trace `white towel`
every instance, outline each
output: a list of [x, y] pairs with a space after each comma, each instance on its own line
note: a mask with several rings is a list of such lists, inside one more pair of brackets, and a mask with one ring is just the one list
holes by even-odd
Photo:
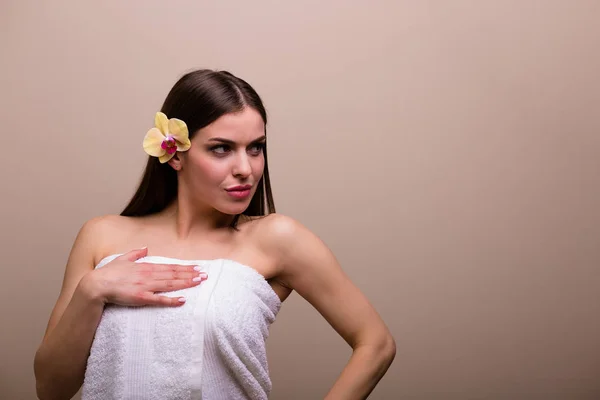
[[[149, 255], [138, 262], [170, 263], [200, 265], [210, 277], [198, 286], [164, 294], [171, 296], [186, 296], [186, 304], [178, 307], [125, 307], [110, 305], [106, 307], [96, 333], [87, 366], [83, 389], [83, 399], [180, 399], [267, 399], [271, 389], [265, 343], [270, 325], [274, 320], [281, 306], [281, 302], [266, 280], [256, 270], [231, 260], [182, 260]], [[119, 255], [104, 258], [97, 268], [104, 266]]]

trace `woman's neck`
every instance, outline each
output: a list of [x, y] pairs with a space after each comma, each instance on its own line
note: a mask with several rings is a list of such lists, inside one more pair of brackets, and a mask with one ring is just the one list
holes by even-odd
[[231, 229], [230, 226], [235, 216], [224, 214], [214, 209], [205, 211], [195, 209], [182, 205], [176, 200], [162, 211], [159, 218], [164, 225], [175, 234], [178, 240], [183, 240], [195, 236], [219, 235], [223, 233], [230, 233]]

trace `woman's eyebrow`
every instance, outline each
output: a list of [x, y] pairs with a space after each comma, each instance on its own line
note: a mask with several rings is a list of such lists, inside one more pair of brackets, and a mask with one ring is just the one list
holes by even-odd
[[[219, 137], [214, 137], [207, 140], [210, 141], [208, 142], [213, 141], [228, 144], [232, 145], [236, 143], [235, 142], [229, 139], [227, 139]], [[267, 138], [265, 137], [267, 136], [263, 135], [262, 136], [256, 139], [251, 142], [252, 143], [263, 141]]]

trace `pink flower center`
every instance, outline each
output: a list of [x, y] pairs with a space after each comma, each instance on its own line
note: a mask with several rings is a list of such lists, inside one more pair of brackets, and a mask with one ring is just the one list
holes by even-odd
[[177, 146], [176, 142], [174, 138], [170, 136], [166, 136], [168, 137], [162, 141], [161, 146], [161, 148], [167, 151], [168, 154], [172, 154], [176, 152], [177, 150]]

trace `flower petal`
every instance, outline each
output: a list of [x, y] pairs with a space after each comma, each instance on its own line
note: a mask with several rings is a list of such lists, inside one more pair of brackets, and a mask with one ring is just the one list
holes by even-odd
[[165, 152], [165, 154], [159, 157], [160, 164], [161, 163], [165, 163], [169, 161], [176, 153], [177, 152], [173, 152], [173, 154], [169, 154]]
[[165, 154], [165, 150], [160, 147], [165, 137], [158, 128], [151, 128], [147, 133], [143, 141], [143, 147], [145, 152], [151, 156], [159, 157]]
[[168, 125], [169, 133], [178, 143], [177, 144], [178, 151], [185, 151], [189, 149], [191, 145], [189, 138], [189, 134], [187, 126], [185, 122], [179, 119], [173, 118], [168, 121]]
[[165, 136], [169, 133], [168, 126], [168, 120], [167, 116], [163, 113], [161, 112], [157, 112], [155, 116], [155, 125]]
[[188, 139], [188, 142], [185, 144], [181, 144], [178, 142], [176, 142], [177, 146], [177, 151], [179, 151], [183, 152], [189, 150], [190, 146], [191, 148], [191, 143]]

